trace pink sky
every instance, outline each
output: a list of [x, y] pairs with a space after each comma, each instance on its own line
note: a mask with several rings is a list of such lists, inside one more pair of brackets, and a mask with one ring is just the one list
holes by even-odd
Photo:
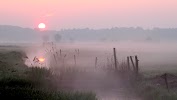
[[177, 27], [177, 0], [1, 0], [0, 5], [0, 25], [12, 25], [24, 27], [28, 27], [32, 28], [37, 27], [38, 23], [42, 22], [46, 23], [48, 29], [52, 29], [73, 28], [87, 28], [85, 27], [94, 28], [100, 28], [123, 27], [135, 27], [140, 26], [145, 28], [160, 27]]

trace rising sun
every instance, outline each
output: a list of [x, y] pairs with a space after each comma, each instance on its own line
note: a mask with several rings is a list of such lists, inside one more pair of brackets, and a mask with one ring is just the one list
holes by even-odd
[[44, 23], [40, 23], [38, 26], [39, 29], [45, 29], [46, 25]]

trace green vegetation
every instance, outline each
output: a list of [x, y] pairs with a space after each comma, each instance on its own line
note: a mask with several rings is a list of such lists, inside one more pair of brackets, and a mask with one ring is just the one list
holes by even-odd
[[51, 70], [44, 68], [34, 67], [28, 68], [24, 63], [26, 54], [22, 52], [11, 51], [13, 52], [1, 52], [0, 55], [0, 99], [4, 98], [8, 99], [9, 98], [17, 99], [30, 100], [97, 100], [95, 94], [91, 93], [70, 92], [59, 91], [58, 88], [57, 80], [57, 76], [53, 75]]
[[134, 83], [132, 87], [133, 87], [131, 91], [132, 93], [132, 91], [139, 97], [143, 99], [141, 100], [177, 100], [177, 89], [176, 78], [175, 78], [171, 76], [169, 76], [173, 74], [169, 74], [168, 78], [168, 82], [169, 92], [166, 86], [165, 81], [162, 77], [161, 75], [163, 74], [161, 74], [156, 76], [153, 76], [149, 75], [146, 77], [147, 72], [144, 77], [143, 75], [138, 81], [134, 81]]
[[[6, 51], [0, 53], [0, 99], [5, 98], [7, 99], [10, 98], [28, 100], [97, 100], [96, 95], [92, 93], [79, 92], [73, 91], [75, 92], [62, 91], [60, 85], [61, 81], [59, 80], [62, 78], [66, 78], [66, 82], [72, 82], [73, 76], [74, 78], [76, 74], [80, 74], [78, 70], [74, 68], [63, 69], [59, 69], [62, 73], [61, 77], [58, 76], [54, 74], [53, 73], [52, 69], [49, 69], [37, 67], [27, 67], [24, 63], [26, 56], [24, 52], [18, 51], [4, 52]], [[137, 96], [135, 97], [140, 97], [144, 100], [177, 100], [177, 77], [174, 76], [170, 74], [169, 77], [169, 92], [167, 89], [163, 79], [160, 76], [165, 73], [172, 73], [176, 75], [176, 70], [174, 65], [173, 69], [169, 69], [168, 71], [167, 69], [161, 70], [157, 69], [155, 70], [151, 70], [154, 68], [144, 69], [141, 74], [140, 77], [136, 78], [134, 74], [130, 73], [130, 75], [126, 73], [125, 75], [119, 72], [116, 77], [119, 76], [123, 79], [120, 81], [125, 81], [123, 85], [132, 91], [128, 92], [133, 93], [135, 94], [132, 94]], [[63, 84], [65, 84], [65, 81], [63, 81]]]
[[141, 83], [137, 85], [139, 86], [135, 87], [135, 88], [138, 93], [137, 94], [144, 100], [177, 100], [177, 91], [175, 89], [171, 89], [169, 93], [168, 90], [164, 87], [157, 86], [154, 84], [148, 84], [144, 82]]

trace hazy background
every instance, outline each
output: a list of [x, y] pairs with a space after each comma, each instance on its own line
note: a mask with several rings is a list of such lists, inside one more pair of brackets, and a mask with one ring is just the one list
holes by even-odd
[[[112, 48], [116, 46], [119, 57], [123, 59], [127, 56], [134, 55], [138, 55], [140, 58], [140, 62], [142, 66], [146, 66], [148, 63], [148, 69], [151, 64], [157, 68], [161, 68], [161, 65], [166, 66], [176, 66], [177, 53], [177, 49], [176, 45], [177, 41], [177, 0], [109, 0], [43, 0], [1, 0], [0, 7], [0, 44], [2, 45], [15, 43], [16, 46], [18, 42], [26, 46], [26, 43], [41, 43], [44, 41], [53, 41], [55, 42], [64, 49], [80, 48], [83, 50], [89, 50], [94, 52], [98, 52], [102, 51], [103, 57], [104, 55], [106, 59], [105, 53], [107, 49], [112, 55]], [[46, 27], [45, 31], [40, 31], [36, 28], [40, 22], [46, 23]]]
[[155, 27], [168, 28], [177, 27], [177, 0], [24, 0], [0, 0], [0, 25], [11, 25], [31, 28], [35, 28], [41, 22], [46, 23], [47, 29], [54, 30], [73, 28], [100, 28], [123, 27], [134, 27], [139, 26], [145, 28], [151, 28]]
[[[49, 67], [54, 69], [58, 79], [57, 84], [71, 87], [71, 90], [87, 90], [96, 91], [97, 95], [106, 100], [113, 100], [114, 97], [120, 99], [125, 86], [132, 83], [131, 77], [125, 78], [130, 75], [112, 74], [107, 70], [100, 70], [103, 69], [114, 69], [113, 48], [116, 48], [118, 65], [122, 65], [122, 62], [126, 62], [127, 56], [138, 56], [140, 72], [148, 75], [170, 73], [176, 73], [177, 63], [177, 0], [0, 0], [0, 53], [9, 51], [24, 51], [27, 55], [23, 58], [26, 59], [25, 64], [29, 66]], [[150, 87], [148, 82], [148, 89], [142, 85], [145, 90], [150, 89], [150, 94], [155, 94], [155, 97], [157, 97], [156, 93], [161, 93]], [[42, 23], [46, 24], [46, 29], [38, 29], [38, 23]], [[10, 57], [2, 56], [2, 63], [10, 58], [14, 60], [11, 55], [6, 55]], [[42, 58], [46, 60], [36, 64], [35, 59], [38, 58]], [[14, 76], [18, 76], [17, 71], [11, 70], [6, 68], [10, 74], [15, 72]], [[15, 54], [16, 52], [11, 53], [17, 58], [22, 57]], [[21, 65], [15, 62], [14, 68]], [[126, 93], [125, 97], [129, 97], [130, 93]], [[154, 87], [161, 86], [155, 83]], [[56, 82], [48, 80], [50, 78], [46, 77], [47, 81]], [[119, 77], [123, 76], [123, 82]], [[37, 77], [36, 80], [44, 80]], [[95, 64], [95, 59], [97, 58], [97, 64]], [[174, 96], [168, 93], [167, 96]], [[127, 89], [135, 92], [133, 89]], [[25, 76], [29, 75], [24, 72]], [[66, 74], [66, 78], [62, 77]], [[160, 90], [161, 92], [161, 88], [156, 88]], [[42, 76], [38, 74], [33, 74]]]

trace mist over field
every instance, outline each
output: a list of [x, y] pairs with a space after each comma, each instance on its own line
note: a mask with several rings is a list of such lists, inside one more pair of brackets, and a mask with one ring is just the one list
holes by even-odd
[[[151, 29], [144, 29], [139, 27], [135, 28], [122, 28], [100, 29], [96, 29], [98, 30], [90, 29], [68, 29], [57, 31], [48, 30], [42, 31], [36, 30], [38, 29], [23, 28], [15, 26], [5, 26], [1, 25], [0, 28], [0, 36], [1, 34], [0, 41], [1, 45], [12, 45], [31, 46], [35, 45], [38, 46], [44, 41], [53, 41], [57, 44], [57, 48], [62, 49], [67, 49], [71, 51], [75, 49], [79, 49], [82, 51], [86, 50], [87, 52], [92, 51], [93, 53], [93, 57], [91, 58], [88, 57], [87, 59], [92, 59], [97, 56], [94, 53], [98, 54], [96, 52], [103, 53], [99, 55], [106, 56], [111, 56], [112, 54], [112, 49], [113, 47], [117, 48], [117, 54], [120, 61], [122, 60], [126, 60], [126, 56], [134, 55], [138, 55], [140, 59], [140, 64], [143, 68], [144, 67], [148, 65], [151, 66], [155, 66], [159, 68], [159, 66], [172, 65], [177, 65], [176, 61], [175, 60], [177, 57], [177, 49], [176, 45], [177, 39], [177, 30], [176, 28], [166, 29], [157, 28]], [[33, 51], [33, 56], [35, 55]]]
[[10, 100], [11, 98], [19, 100], [177, 100], [177, 0], [1, 0], [0, 5], [0, 100]]
[[[15, 72], [15, 73], [23, 71], [25, 67], [30, 68], [34, 71], [34, 76], [45, 89], [49, 87], [43, 84], [49, 84], [53, 86], [58, 90], [71, 91], [87, 92], [91, 91], [97, 95], [83, 94], [83, 97], [89, 95], [94, 98], [93, 100], [97, 98], [103, 100], [145, 100], [150, 97], [152, 96], [145, 97], [145, 99], [141, 99], [142, 97], [131, 91], [138, 89], [137, 92], [142, 91], [143, 95], [149, 95], [143, 87], [148, 84], [143, 84], [145, 78], [146, 77], [154, 76], [166, 73], [171, 73], [176, 74], [177, 58], [177, 48], [176, 44], [177, 40], [177, 28], [162, 28], [144, 29], [140, 27], [131, 28], [122, 27], [118, 28], [118, 27], [107, 29], [91, 29], [87, 28], [83, 29], [65, 29], [57, 31], [58, 30], [41, 30], [37, 28], [32, 29], [28, 28], [24, 28], [16, 26], [0, 25], [0, 64], [4, 66], [13, 65], [15, 64], [14, 68], [3, 71], [3, 72], [9, 73], [13, 75], [14, 69], [21, 67], [19, 71]], [[132, 56], [135, 60], [137, 65], [136, 55], [138, 58], [138, 65], [139, 77], [134, 71], [133, 64], [130, 64], [131, 68], [127, 72], [127, 57], [129, 57]], [[39, 73], [43, 73], [45, 77], [44, 70], [50, 70], [52, 75], [56, 75], [55, 78], [52, 77], [39, 80]], [[116, 69], [115, 60], [115, 56], [113, 52], [113, 48], [117, 49], [116, 50], [116, 62], [118, 65], [118, 72]], [[171, 86], [176, 86], [174, 82], [177, 78], [170, 78]], [[164, 81], [159, 81], [155, 84], [161, 84], [164, 88]], [[154, 87], [154, 80], [149, 80], [148, 82], [153, 83], [150, 88]], [[26, 76], [32, 77], [27, 72], [23, 72], [25, 73], [23, 77]], [[37, 84], [33, 78], [29, 80]], [[140, 89], [135, 84], [142, 85]], [[162, 80], [164, 79], [158, 78], [156, 80]], [[167, 97], [172, 98], [166, 93]], [[139, 83], [136, 83], [140, 80], [143, 80]], [[49, 83], [46, 79], [50, 79]], [[153, 88], [153, 91], [158, 91]], [[36, 68], [37, 71], [33, 70]], [[40, 72], [43, 70], [44, 72]], [[158, 92], [162, 92], [161, 90]]]

